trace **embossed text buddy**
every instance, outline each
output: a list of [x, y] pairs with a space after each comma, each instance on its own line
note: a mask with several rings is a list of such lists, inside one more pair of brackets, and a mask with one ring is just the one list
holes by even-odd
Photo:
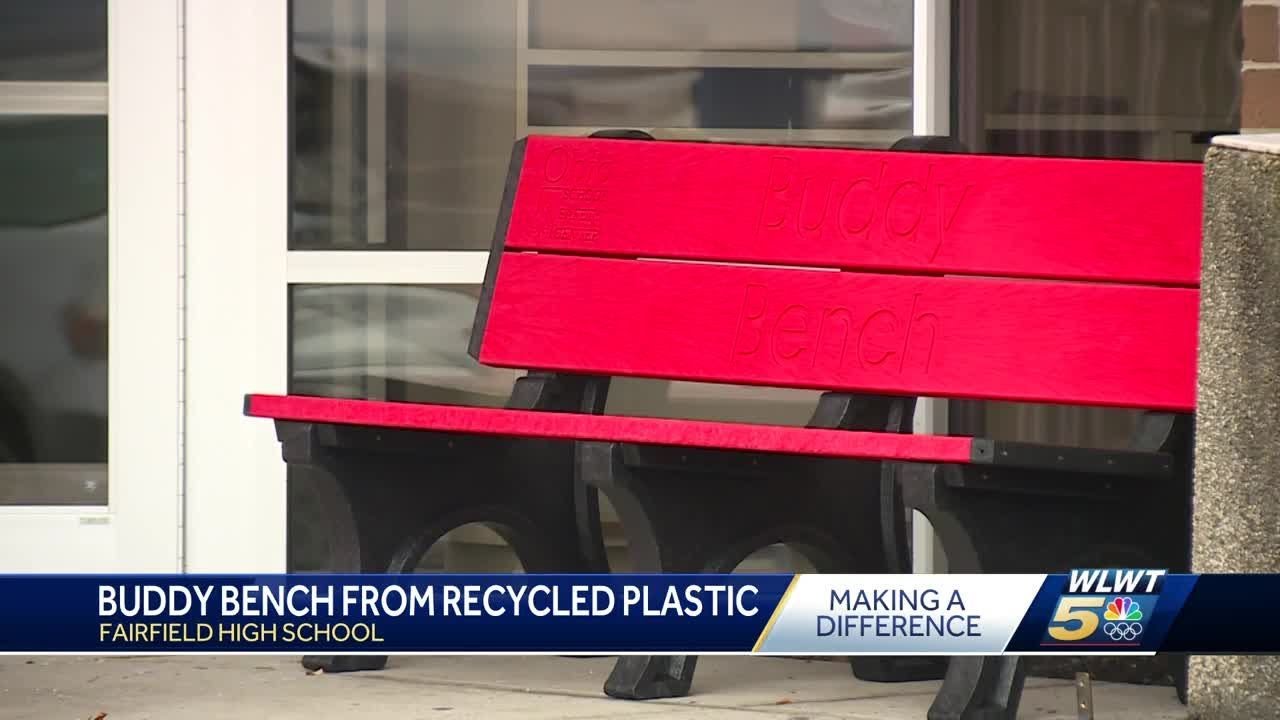
[[822, 172], [798, 171], [794, 159], [783, 156], [771, 157], [768, 176], [761, 197], [758, 229], [759, 233], [781, 233], [794, 239], [879, 243], [881, 248], [894, 248], [916, 259], [931, 262], [937, 257], [951, 229], [971, 195], [972, 184], [947, 184], [936, 179], [933, 163], [920, 169], [918, 161], [906, 166], [913, 170], [905, 176], [897, 161], [881, 160], [856, 174], [846, 174], [839, 168], [827, 168]]

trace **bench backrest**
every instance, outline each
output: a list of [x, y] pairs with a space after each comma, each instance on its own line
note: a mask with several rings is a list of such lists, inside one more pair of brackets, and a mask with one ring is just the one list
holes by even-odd
[[531, 369], [881, 393], [1184, 410], [1194, 408], [1202, 176], [1200, 164], [1009, 157], [531, 136], [516, 146], [470, 350], [484, 364]]

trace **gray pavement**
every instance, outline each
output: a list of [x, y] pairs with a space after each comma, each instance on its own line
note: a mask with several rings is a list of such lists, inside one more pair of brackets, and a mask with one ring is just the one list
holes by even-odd
[[[611, 718], [618, 720], [633, 718], [826, 720], [830, 718], [922, 719], [938, 683], [875, 684], [856, 681], [844, 663], [767, 658], [709, 657], [701, 659], [692, 697], [641, 703], [610, 700], [599, 693], [613, 660], [548, 657], [395, 657], [386, 671], [340, 675], [307, 674], [292, 657], [0, 657], [0, 719], [79, 720], [104, 720], [261, 718], [292, 720], [343, 718], [380, 718], [440, 720], [463, 718]], [[1094, 690], [1097, 718], [1160, 720], [1188, 717], [1171, 688], [1096, 683]], [[1067, 680], [1030, 679], [1019, 718], [1074, 719], [1074, 690]]]

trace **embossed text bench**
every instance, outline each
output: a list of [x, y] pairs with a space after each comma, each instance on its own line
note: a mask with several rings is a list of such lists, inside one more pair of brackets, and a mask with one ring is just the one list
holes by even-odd
[[[504, 409], [255, 394], [246, 398], [247, 415], [274, 418], [285, 454], [331, 502], [334, 536], [349, 569], [409, 571], [442, 533], [467, 521], [486, 521], [509, 539], [528, 570], [604, 569], [596, 491], [605, 492], [621, 518], [637, 569], [688, 571], [730, 569], [756, 548], [787, 541], [807, 552], [822, 571], [903, 571], [902, 500], [931, 517], [953, 571], [1040, 571], [1077, 566], [1184, 567], [1190, 419], [1194, 407], [1201, 178], [1199, 165], [750, 146], [609, 139], [532, 137], [517, 143], [469, 350], [481, 364], [527, 370]], [[1094, 449], [909, 432], [917, 396], [1143, 409], [1129, 448]], [[609, 379], [618, 375], [823, 390], [809, 428], [605, 415]], [[953, 658], [933, 717], [1014, 713], [1023, 675], [1014, 659]], [[695, 658], [621, 658], [605, 688], [612, 695], [643, 699], [688, 692]], [[891, 665], [865, 661], [863, 677], [894, 675]]]

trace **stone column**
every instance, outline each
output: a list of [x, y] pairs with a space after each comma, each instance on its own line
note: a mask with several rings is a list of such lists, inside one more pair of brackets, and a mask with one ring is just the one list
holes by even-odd
[[[1218, 137], [1206, 158], [1203, 267], [1199, 336], [1199, 371], [1195, 475], [1194, 482], [1192, 567], [1195, 572], [1280, 572], [1280, 133]], [[1204, 656], [1191, 659], [1188, 696], [1193, 715], [1210, 720], [1280, 718], [1280, 656]]]

